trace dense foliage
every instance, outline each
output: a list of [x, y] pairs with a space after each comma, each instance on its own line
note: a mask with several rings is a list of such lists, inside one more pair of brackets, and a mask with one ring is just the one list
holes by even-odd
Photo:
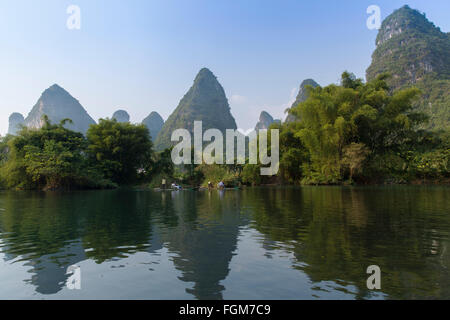
[[64, 127], [66, 120], [57, 125], [50, 124], [48, 117], [43, 117], [44, 124], [40, 130], [24, 128], [15, 136], [8, 136], [2, 140], [2, 158], [1, 177], [5, 187], [24, 189], [55, 189], [69, 186], [90, 187], [107, 186], [108, 184], [89, 163], [84, 153], [87, 146], [86, 140], [81, 133], [72, 131]]
[[[261, 176], [261, 164], [231, 165], [208, 165], [176, 167], [170, 178], [191, 185], [205, 185], [210, 181], [215, 184], [222, 180], [228, 186], [235, 186], [240, 184], [255, 185], [279, 183], [286, 184], [341, 184], [364, 183], [420, 183], [432, 181], [449, 181], [450, 140], [448, 131], [431, 131], [423, 130], [429, 118], [423, 113], [418, 111], [415, 105], [421, 96], [421, 90], [412, 87], [393, 91], [388, 84], [390, 79], [389, 74], [382, 74], [366, 83], [347, 72], [343, 72], [340, 85], [333, 84], [326, 87], [312, 86], [305, 85], [304, 99], [290, 109], [291, 121], [283, 123], [273, 123], [270, 128], [279, 130], [280, 164], [278, 174], [274, 177]], [[258, 140], [249, 143], [258, 143]]]
[[150, 139], [148, 128], [144, 125], [134, 125], [127, 122], [117, 122], [116, 120], [100, 119], [99, 124], [91, 126], [88, 130], [87, 135], [88, 145], [87, 152], [92, 163], [102, 172], [105, 177], [118, 184], [125, 184], [136, 183], [139, 179], [139, 170], [142, 174], [152, 166], [152, 143]]
[[127, 123], [119, 123], [114, 120], [101, 120], [99, 124], [91, 125], [87, 139], [80, 133], [67, 129], [65, 125], [68, 119], [61, 121], [58, 125], [49, 123], [48, 117], [43, 116], [44, 125], [39, 129], [24, 128], [15, 136], [8, 136], [1, 139], [0, 148], [0, 174], [2, 187], [20, 189], [43, 189], [104, 188], [115, 187], [120, 184], [133, 183], [137, 182], [139, 177], [144, 179], [149, 177], [150, 173], [144, 170], [152, 164], [153, 151], [147, 128], [142, 125], [134, 125]]
[[[365, 83], [346, 72], [342, 76], [341, 85], [332, 85], [322, 88], [309, 86], [308, 99], [289, 110], [298, 121], [275, 125], [271, 127], [280, 130], [280, 170], [277, 176], [280, 182], [315, 184], [335, 184], [349, 182], [406, 182], [421, 179], [444, 179], [449, 177], [449, 158], [450, 153], [448, 133], [432, 133], [419, 129], [427, 121], [427, 117], [414, 109], [414, 103], [420, 95], [418, 88], [409, 88], [392, 92], [387, 83], [389, 76], [385, 74], [380, 75], [372, 81]], [[261, 181], [256, 165], [245, 165], [242, 178], [244, 183], [253, 183]]]

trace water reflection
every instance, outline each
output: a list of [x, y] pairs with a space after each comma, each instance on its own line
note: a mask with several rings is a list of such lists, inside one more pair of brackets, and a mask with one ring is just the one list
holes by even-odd
[[182, 272], [180, 280], [194, 283], [193, 288], [188, 288], [187, 292], [199, 299], [222, 299], [222, 292], [225, 288], [219, 283], [226, 278], [229, 272], [229, 264], [236, 249], [239, 227], [243, 222], [240, 218], [239, 211], [240, 205], [240, 192], [231, 192], [226, 195], [218, 193], [219, 199], [224, 201], [218, 201], [216, 193], [203, 192], [199, 193], [191, 192], [178, 193], [173, 197], [174, 207], [179, 222], [177, 226], [164, 233], [163, 239], [170, 251], [176, 253], [173, 262], [176, 268]]
[[[231, 262], [237, 256], [244, 264], [257, 266], [252, 274], [239, 278], [239, 286], [255, 292], [255, 296], [261, 298], [286, 298], [286, 292], [293, 292], [296, 279], [305, 275], [310, 282], [295, 290], [307, 293], [310, 298], [323, 297], [325, 293], [332, 293], [331, 297], [349, 297], [363, 299], [382, 297], [394, 299], [435, 298], [439, 299], [450, 298], [450, 247], [449, 187], [399, 187], [355, 188], [329, 187], [282, 188], [257, 188], [240, 191], [213, 192], [162, 192], [123, 190], [64, 193], [40, 193], [10, 192], [0, 193], [0, 251], [13, 283], [27, 283], [37, 294], [58, 296], [64, 292], [68, 266], [82, 262], [93, 262], [92, 272], [84, 276], [94, 284], [102, 267], [116, 268], [118, 263], [126, 272], [115, 275], [130, 294], [129, 298], [160, 298], [161, 291], [171, 292], [178, 297], [179, 291], [170, 291], [166, 281], [170, 277], [184, 288], [184, 293], [195, 299], [223, 299], [225, 290], [232, 292], [236, 282], [228, 281], [232, 272], [240, 272]], [[366, 289], [366, 267], [373, 264], [379, 265], [382, 271], [382, 291], [377, 294]], [[164, 265], [158, 269], [137, 267], [130, 259], [141, 255], [156, 255], [170, 263], [171, 267]], [[252, 239], [242, 236], [250, 230], [262, 253], [243, 250]], [[253, 287], [259, 278], [264, 278], [273, 289], [270, 293], [259, 292]], [[94, 296], [86, 289], [84, 298], [107, 298], [110, 292], [104, 291]], [[138, 289], [128, 279], [132, 274], [143, 286]], [[12, 290], [11, 286], [0, 290], [1, 297], [9, 297], [3, 290]], [[28, 277], [18, 271], [26, 266]], [[289, 293], [288, 298], [297, 299], [298, 295]]]

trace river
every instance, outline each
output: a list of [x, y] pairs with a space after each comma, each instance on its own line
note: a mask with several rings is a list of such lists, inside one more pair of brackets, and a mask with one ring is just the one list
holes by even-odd
[[[286, 187], [248, 188], [244, 190], [159, 192], [148, 190], [124, 189], [103, 191], [57, 192], [0, 192], [0, 299], [450, 299], [450, 186], [372, 186], [367, 187]], [[381, 271], [381, 290], [369, 290], [367, 286], [367, 266], [378, 265]]]

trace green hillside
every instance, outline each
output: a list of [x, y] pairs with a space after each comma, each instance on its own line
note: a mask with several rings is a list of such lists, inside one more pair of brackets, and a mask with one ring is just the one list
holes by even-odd
[[425, 14], [405, 6], [394, 12], [384, 20], [376, 40], [377, 47], [372, 57], [372, 63], [367, 70], [367, 81], [373, 80], [379, 74], [386, 72], [391, 73], [391, 78], [387, 81], [394, 90], [405, 87], [416, 86], [422, 91], [422, 96], [416, 104], [416, 110], [425, 112], [430, 117], [430, 121], [424, 126], [430, 129], [445, 129], [449, 127], [450, 121], [450, 35], [442, 31], [426, 18]]

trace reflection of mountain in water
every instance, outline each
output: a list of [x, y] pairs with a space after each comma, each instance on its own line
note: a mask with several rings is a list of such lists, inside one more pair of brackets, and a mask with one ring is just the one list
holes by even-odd
[[43, 294], [53, 294], [58, 292], [63, 289], [70, 274], [67, 274], [68, 267], [86, 259], [86, 256], [83, 248], [80, 242], [75, 242], [61, 249], [61, 251], [55, 254], [45, 255], [37, 259], [30, 260], [26, 265], [32, 266], [32, 268], [29, 272], [33, 273], [33, 275], [30, 282], [36, 287], [36, 292]]
[[173, 193], [174, 209], [179, 219], [179, 224], [164, 235], [164, 241], [170, 250], [177, 254], [173, 259], [176, 268], [182, 272], [181, 280], [194, 283], [193, 288], [185, 290], [198, 299], [222, 299], [222, 292], [225, 288], [219, 283], [227, 277], [230, 270], [229, 265], [237, 246], [237, 240], [241, 221], [238, 208], [240, 207], [240, 192], [230, 192], [223, 194], [223, 201], [219, 200], [220, 194], [215, 191], [210, 193], [206, 192], [198, 193]]
[[176, 268], [182, 272], [181, 281], [194, 283], [193, 289], [186, 289], [198, 299], [222, 299], [221, 292], [224, 288], [220, 283], [228, 274], [230, 261], [236, 246], [239, 229], [239, 192], [231, 192], [226, 194], [185, 192], [161, 193], [138, 192], [122, 190], [90, 193], [50, 194], [21, 193], [18, 200], [16, 193], [8, 195], [2, 199], [7, 210], [0, 221], [1, 230], [8, 234], [4, 239], [3, 251], [10, 260], [20, 256], [30, 268], [31, 279], [25, 281], [35, 286], [36, 292], [43, 294], [54, 294], [63, 289], [69, 276], [66, 272], [68, 267], [88, 259], [101, 263], [127, 256], [136, 252], [155, 252], [163, 248], [163, 242], [172, 253], [176, 253], [173, 262]]
[[162, 243], [158, 237], [152, 237], [149, 206], [153, 198], [137, 192], [112, 191], [90, 193], [86, 192], [62, 194], [22, 193], [10, 193], [2, 198], [2, 204], [6, 209], [0, 220], [0, 229], [8, 235], [3, 236], [4, 243], [1, 248], [5, 255], [5, 259], [11, 260], [17, 257], [28, 262], [24, 265], [33, 267], [29, 271], [32, 275], [31, 280], [25, 280], [36, 286], [36, 292], [44, 294], [55, 294], [63, 288], [68, 277], [66, 273], [68, 267], [89, 258], [99, 263], [139, 251], [153, 252], [162, 248]]

